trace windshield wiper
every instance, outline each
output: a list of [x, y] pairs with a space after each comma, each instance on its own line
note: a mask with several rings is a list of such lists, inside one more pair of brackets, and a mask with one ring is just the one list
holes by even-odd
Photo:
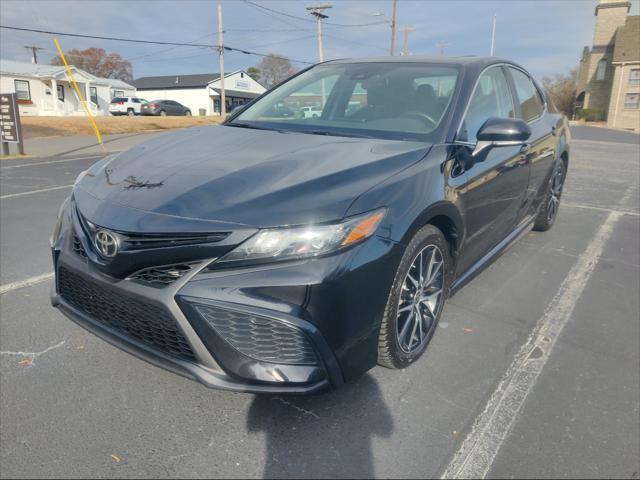
[[256, 126], [251, 124], [238, 122], [231, 122], [226, 124], [228, 126], [233, 126], [237, 127], [250, 129], [267, 130], [273, 130], [268, 128]]
[[368, 135], [362, 134], [353, 133], [335, 132], [323, 130], [300, 130], [299, 133], [305, 133], [317, 135], [332, 136], [346, 137], [361, 138], [365, 138], [369, 139], [374, 137]]

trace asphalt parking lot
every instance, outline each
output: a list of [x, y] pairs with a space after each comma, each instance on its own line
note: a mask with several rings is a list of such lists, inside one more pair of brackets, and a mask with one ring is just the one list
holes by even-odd
[[[404, 372], [378, 368], [337, 391], [310, 397], [255, 396], [210, 390], [138, 360], [84, 331], [49, 306], [50, 270], [48, 239], [59, 206], [77, 174], [101, 156], [99, 150], [70, 145], [65, 155], [0, 161], [0, 475], [4, 477], [381, 477], [486, 476], [493, 477], [609, 477], [638, 478], [640, 442], [640, 191], [640, 136], [577, 126], [563, 201], [555, 227], [547, 233], [530, 233], [447, 303], [440, 326], [426, 355]], [[119, 143], [125, 146], [144, 139], [144, 135]]]

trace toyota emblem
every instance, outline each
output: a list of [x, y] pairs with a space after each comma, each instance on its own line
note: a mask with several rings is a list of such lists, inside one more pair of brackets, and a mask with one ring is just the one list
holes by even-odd
[[117, 235], [107, 230], [101, 229], [96, 232], [95, 237], [95, 245], [99, 253], [104, 257], [108, 258], [112, 258], [118, 253], [119, 247], [119, 240]]

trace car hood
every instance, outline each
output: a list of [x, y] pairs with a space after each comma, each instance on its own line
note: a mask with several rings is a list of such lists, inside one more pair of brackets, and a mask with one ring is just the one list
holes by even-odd
[[211, 126], [194, 128], [165, 134], [122, 153], [104, 159], [92, 166], [75, 186], [74, 195], [79, 210], [95, 224], [123, 230], [191, 228], [208, 230], [236, 225], [262, 227], [324, 222], [342, 218], [353, 201], [360, 195], [383, 180], [423, 158], [430, 146], [426, 143], [342, 137], [250, 129], [228, 126]]

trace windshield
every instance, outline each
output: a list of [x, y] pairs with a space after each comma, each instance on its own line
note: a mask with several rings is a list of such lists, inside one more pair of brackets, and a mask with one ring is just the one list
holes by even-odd
[[317, 134], [432, 141], [437, 139], [449, 108], [458, 76], [458, 67], [448, 65], [388, 62], [380, 63], [329, 64], [316, 66], [281, 85], [248, 107], [227, 124], [233, 126], [303, 132]]

